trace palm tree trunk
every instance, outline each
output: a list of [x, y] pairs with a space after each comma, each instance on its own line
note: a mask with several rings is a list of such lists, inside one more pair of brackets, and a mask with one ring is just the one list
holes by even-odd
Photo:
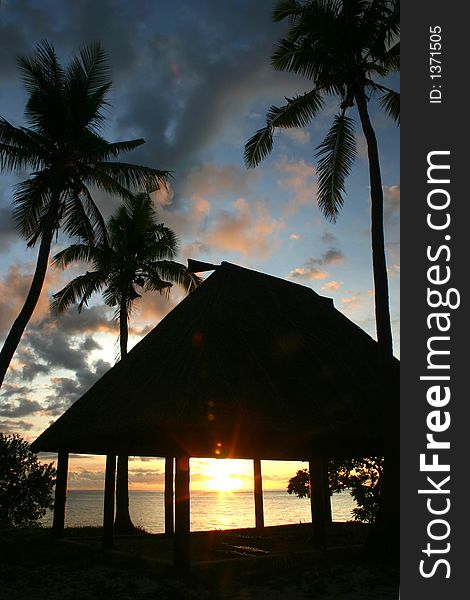
[[384, 355], [392, 355], [393, 351], [392, 334], [389, 299], [388, 278], [386, 264], [383, 218], [384, 204], [377, 141], [368, 113], [366, 96], [363, 89], [359, 88], [356, 92], [355, 96], [363, 131], [367, 142], [371, 195], [371, 226], [373, 271], [375, 292], [375, 308], [377, 339]]
[[[377, 337], [383, 361], [393, 354], [392, 335], [388, 289], [388, 279], [386, 265], [383, 220], [383, 193], [376, 137], [368, 114], [366, 97], [363, 88], [358, 86], [355, 96], [363, 130], [367, 142], [371, 193], [371, 221], [373, 266], [374, 278]], [[384, 549], [388, 552], [397, 553], [399, 546], [399, 511], [400, 503], [399, 438], [399, 391], [392, 383], [384, 382], [386, 397], [381, 406], [385, 462], [383, 475], [382, 490], [376, 522], [369, 539], [369, 545], [374, 549]]]
[[[116, 486], [116, 513], [114, 525], [116, 533], [123, 534], [133, 533], [135, 529], [130, 517], [129, 508], [128, 473], [128, 457], [125, 455], [119, 455], [117, 461]], [[121, 361], [127, 356], [128, 331], [128, 317], [125, 299], [121, 301], [119, 322], [120, 324], [120, 347]]]
[[124, 534], [133, 533], [135, 530], [134, 526], [130, 517], [129, 508], [128, 477], [128, 457], [125, 455], [119, 455], [117, 461], [116, 484], [116, 512], [114, 526], [115, 532], [119, 534]]
[[57, 210], [60, 198], [58, 194], [51, 201], [51, 203], [48, 214], [45, 222], [40, 244], [36, 266], [29, 292], [22, 308], [19, 314], [13, 324], [0, 353], [0, 387], [3, 385], [4, 378], [13, 357], [19, 344], [25, 329], [35, 309], [41, 293], [47, 270], [50, 251], [53, 236]]
[[120, 357], [122, 361], [127, 355], [128, 335], [128, 319], [127, 306], [125, 298], [122, 298], [120, 308], [119, 318], [120, 334]]

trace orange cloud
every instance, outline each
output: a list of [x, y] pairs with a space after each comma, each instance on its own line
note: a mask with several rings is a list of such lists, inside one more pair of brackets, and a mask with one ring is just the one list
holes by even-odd
[[342, 284], [336, 281], [325, 282], [321, 287], [321, 290], [326, 291], [335, 291], [341, 288]]
[[[15, 265], [11, 265], [4, 279], [0, 283], [0, 332], [7, 332], [16, 318], [24, 303], [30, 288], [32, 280], [32, 272], [35, 267], [31, 264], [25, 267]], [[37, 305], [32, 317], [32, 321], [37, 320], [45, 316], [49, 310], [50, 297], [50, 293], [59, 290], [61, 275], [59, 272], [49, 268], [41, 294]]]
[[390, 225], [394, 217], [398, 217], [400, 213], [400, 185], [393, 185], [384, 187], [384, 220], [387, 225]]
[[220, 166], [210, 163], [208, 163], [197, 169], [193, 169], [189, 174], [184, 184], [184, 191], [188, 194], [216, 199], [227, 195], [228, 194], [238, 196], [246, 191], [250, 183], [260, 175], [255, 171], [249, 171], [233, 165]]
[[289, 273], [288, 277], [292, 279], [318, 280], [324, 279], [328, 277], [328, 273], [322, 270], [315, 267], [306, 268], [302, 267], [299, 267], [294, 269]]
[[216, 216], [211, 229], [203, 237], [203, 241], [214, 249], [224, 252], [237, 252], [246, 256], [258, 256], [264, 258], [271, 254], [277, 242], [276, 234], [284, 227], [284, 223], [271, 217], [264, 203], [258, 201], [250, 205], [245, 198], [239, 198], [232, 203], [233, 211], [223, 211], [218, 217]]
[[161, 294], [157, 292], [143, 292], [142, 297], [135, 302], [131, 322], [132, 329], [131, 332], [133, 333], [144, 325], [150, 326], [151, 329], [158, 324], [181, 300], [184, 296], [184, 292], [176, 284], [170, 289], [168, 298], [165, 293]]
[[363, 292], [351, 293], [352, 295], [341, 298], [341, 301], [344, 306], [347, 312], [354, 312], [364, 308], [366, 304], [370, 304], [373, 294], [372, 290], [368, 290]]
[[314, 167], [303, 160], [292, 162], [285, 155], [280, 160], [276, 162], [276, 167], [281, 174], [277, 182], [280, 188], [290, 191], [291, 198], [284, 211], [284, 215], [291, 215], [296, 213], [302, 206], [310, 204], [315, 205], [316, 189], [316, 185], [313, 178], [315, 173]]

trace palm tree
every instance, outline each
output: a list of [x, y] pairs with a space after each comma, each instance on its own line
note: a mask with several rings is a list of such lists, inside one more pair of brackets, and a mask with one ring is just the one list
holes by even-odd
[[272, 106], [267, 115], [266, 126], [258, 130], [245, 145], [245, 161], [248, 167], [254, 167], [272, 151], [273, 135], [277, 128], [304, 127], [315, 118], [324, 105], [325, 97], [334, 96], [339, 97], [339, 109], [324, 140], [316, 149], [318, 180], [318, 204], [325, 216], [334, 222], [344, 202], [345, 180], [351, 169], [356, 153], [354, 121], [347, 113], [355, 104], [367, 144], [371, 194], [371, 224], [376, 323], [378, 341], [385, 355], [392, 355], [392, 340], [383, 225], [383, 195], [377, 141], [368, 113], [368, 101], [372, 95], [379, 94], [381, 106], [390, 117], [399, 122], [399, 94], [374, 80], [376, 76], [382, 78], [399, 69], [400, 45], [396, 40], [399, 33], [399, 0], [279, 0], [273, 12], [273, 21], [288, 20], [290, 26], [286, 38], [279, 41], [272, 57], [272, 64], [276, 69], [301, 74], [312, 82], [313, 88], [306, 93], [287, 100], [287, 104], [281, 107]]
[[69, 235], [83, 235], [91, 242], [106, 243], [105, 223], [90, 193], [90, 186], [126, 198], [131, 196], [130, 188], [155, 190], [166, 181], [169, 172], [113, 161], [117, 156], [138, 147], [145, 142], [141, 139], [110, 143], [99, 134], [105, 118], [103, 111], [107, 104], [106, 97], [111, 85], [106, 55], [99, 43], [82, 48], [65, 69], [60, 64], [53, 46], [46, 41], [40, 44], [32, 57], [19, 57], [18, 62], [28, 96], [25, 112], [28, 127], [16, 127], [0, 116], [0, 167], [11, 173], [31, 169], [29, 177], [17, 186], [14, 199], [14, 216], [20, 234], [26, 238], [29, 248], [39, 243], [37, 262], [28, 296], [6, 339], [0, 354], [0, 386], [39, 298], [45, 278], [53, 235], [61, 228]]
[[[136, 300], [141, 297], [137, 289], [166, 293], [174, 282], [189, 292], [202, 281], [196, 275], [189, 273], [186, 267], [172, 260], [177, 252], [177, 241], [172, 230], [158, 223], [151, 199], [146, 193], [126, 200], [108, 222], [108, 244], [90, 245], [84, 237], [81, 244], [75, 244], [55, 255], [53, 261], [56, 266], [64, 268], [77, 261], [85, 261], [92, 264], [93, 270], [75, 278], [56, 294], [51, 307], [60, 312], [77, 303], [79, 312], [93, 295], [104, 288], [103, 296], [106, 304], [115, 308], [115, 317], [120, 327], [120, 355], [122, 361], [127, 354], [129, 320]], [[128, 487], [128, 456], [118, 456], [115, 529], [122, 534], [133, 530], [129, 512]]]

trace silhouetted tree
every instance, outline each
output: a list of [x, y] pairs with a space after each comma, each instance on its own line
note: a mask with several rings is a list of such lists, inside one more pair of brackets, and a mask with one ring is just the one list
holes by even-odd
[[90, 194], [89, 186], [127, 198], [131, 197], [130, 189], [156, 190], [166, 179], [168, 172], [114, 161], [117, 156], [138, 147], [145, 142], [141, 139], [112, 143], [105, 140], [100, 134], [104, 119], [103, 109], [111, 86], [106, 56], [100, 45], [96, 44], [83, 48], [65, 69], [59, 63], [53, 45], [44, 41], [37, 48], [33, 57], [19, 57], [18, 62], [28, 96], [25, 112], [28, 127], [16, 127], [0, 116], [0, 167], [8, 171], [32, 170], [30, 176], [17, 186], [14, 201], [14, 217], [19, 231], [31, 248], [40, 242], [36, 267], [27, 298], [7, 337], [0, 354], [0, 386], [25, 329], [37, 304], [46, 274], [53, 235], [61, 228], [69, 235], [83, 235], [92, 243], [104, 244], [106, 240], [105, 226], [101, 215]]
[[40, 520], [53, 505], [52, 492], [55, 480], [55, 470], [52, 463], [46, 465], [39, 462], [37, 455], [30, 450], [28, 443], [17, 434], [9, 435], [0, 433], [0, 526], [28, 527], [40, 525]]
[[[383, 473], [383, 457], [372, 457], [359, 460], [354, 459], [339, 461], [328, 461], [328, 480], [330, 493], [337, 493], [350, 488], [351, 497], [357, 502], [357, 507], [352, 510], [353, 519], [360, 521], [374, 523], [378, 512], [381, 487], [381, 477]], [[296, 494], [299, 498], [310, 497], [309, 474], [308, 469], [297, 470], [296, 475], [289, 479], [287, 490], [289, 494]]]
[[[91, 262], [92, 270], [74, 279], [55, 295], [51, 307], [61, 312], [77, 302], [79, 312], [94, 294], [102, 290], [105, 302], [108, 306], [116, 308], [115, 317], [119, 322], [120, 332], [119, 338], [121, 360], [127, 355], [129, 321], [135, 301], [141, 296], [136, 289], [166, 293], [174, 282], [188, 292], [195, 288], [200, 282], [199, 277], [188, 272], [187, 268], [173, 260], [177, 253], [177, 240], [172, 230], [159, 223], [150, 197], [145, 193], [126, 200], [110, 219], [108, 225], [108, 240], [106, 244], [91, 245], [87, 243], [75, 244], [55, 255], [53, 263], [62, 269], [77, 261]], [[126, 456], [118, 456], [116, 492], [116, 531], [123, 533], [133, 529], [129, 513], [128, 486], [128, 460]]]
[[245, 146], [245, 161], [248, 167], [255, 167], [272, 151], [274, 134], [277, 128], [304, 127], [314, 119], [323, 107], [325, 97], [338, 96], [339, 110], [324, 140], [316, 149], [318, 180], [318, 204], [325, 216], [334, 222], [344, 202], [345, 180], [351, 169], [356, 153], [354, 122], [346, 113], [356, 105], [367, 144], [371, 193], [371, 227], [377, 337], [384, 354], [392, 355], [392, 337], [383, 226], [383, 194], [377, 140], [369, 117], [368, 102], [372, 95], [379, 94], [382, 107], [394, 120], [399, 121], [399, 94], [373, 79], [377, 76], [381, 78], [399, 69], [400, 47], [397, 37], [399, 33], [399, 0], [279, 0], [273, 12], [273, 21], [289, 20], [289, 29], [285, 38], [280, 40], [272, 57], [273, 68], [303, 75], [312, 82], [313, 88], [306, 93], [287, 100], [287, 104], [281, 107], [272, 106], [267, 114], [266, 125], [255, 133]]

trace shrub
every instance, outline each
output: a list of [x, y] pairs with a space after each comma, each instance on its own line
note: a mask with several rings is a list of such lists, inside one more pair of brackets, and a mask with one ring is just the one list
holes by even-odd
[[41, 464], [36, 454], [31, 451], [28, 443], [17, 434], [7, 435], [0, 432], [0, 525], [12, 527], [27, 527], [40, 525], [40, 520], [53, 505], [52, 492], [55, 481], [55, 470], [52, 463], [48, 464]]
[[[373, 523], [377, 515], [381, 486], [381, 477], [383, 473], [383, 457], [373, 457], [369, 458], [328, 461], [328, 480], [330, 493], [337, 493], [349, 489], [353, 498], [358, 506], [352, 510], [353, 518], [359, 521]], [[310, 497], [309, 478], [308, 468], [300, 470], [289, 480], [287, 490], [289, 494], [296, 494], [299, 498]]]

